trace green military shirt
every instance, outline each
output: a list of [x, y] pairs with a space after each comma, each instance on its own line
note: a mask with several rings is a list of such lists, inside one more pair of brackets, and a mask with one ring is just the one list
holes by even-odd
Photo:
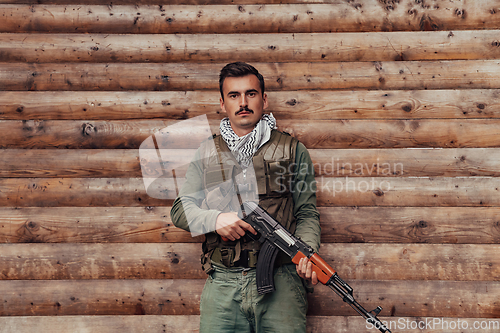
[[[309, 154], [305, 146], [300, 141], [297, 145], [295, 158], [296, 168], [296, 172], [292, 187], [292, 194], [294, 205], [294, 209], [293, 213], [296, 221], [296, 229], [294, 235], [300, 238], [318, 252], [320, 245], [320, 233], [319, 214], [316, 208], [316, 183], [314, 177], [314, 168]], [[216, 220], [221, 211], [215, 210], [208, 210], [202, 209], [198, 206], [204, 198], [203, 183], [203, 164], [200, 157], [200, 151], [198, 150], [188, 168], [186, 175], [186, 181], [182, 187], [177, 198], [174, 202], [171, 212], [171, 217], [175, 226], [185, 230], [190, 231], [190, 225], [193, 230], [201, 231], [205, 233], [215, 230]], [[185, 211], [189, 213], [190, 219], [189, 224], [186, 216]]]

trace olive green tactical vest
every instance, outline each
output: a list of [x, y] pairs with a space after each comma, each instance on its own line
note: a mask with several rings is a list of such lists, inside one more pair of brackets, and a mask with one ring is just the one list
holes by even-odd
[[[270, 139], [255, 153], [252, 160], [257, 188], [248, 188], [256, 185], [245, 183], [246, 172], [252, 172], [252, 168], [243, 171], [220, 135], [216, 136], [202, 144], [200, 151], [204, 167], [203, 186], [205, 193], [205, 198], [201, 204], [201, 208], [219, 210], [223, 212], [237, 212], [241, 202], [247, 194], [254, 197], [257, 192], [259, 205], [291, 232], [295, 232], [295, 223], [293, 213], [292, 185], [295, 166], [295, 154], [298, 141], [288, 134], [276, 130], [272, 130]], [[211, 260], [219, 261], [229, 268], [239, 259], [240, 250], [247, 249], [257, 251], [260, 247], [260, 243], [256, 241], [245, 242], [241, 240], [224, 242], [217, 233], [211, 232], [206, 235], [203, 245], [202, 264], [204, 270], [208, 273], [212, 271]], [[230, 253], [224, 258], [219, 258], [221, 249], [225, 254]], [[215, 249], [219, 249], [217, 259], [213, 254]], [[245, 198], [257, 200], [257, 198]], [[237, 190], [239, 196], [235, 195]]]

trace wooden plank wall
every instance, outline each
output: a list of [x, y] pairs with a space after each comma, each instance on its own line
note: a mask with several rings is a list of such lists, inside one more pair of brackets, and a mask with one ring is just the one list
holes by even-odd
[[[0, 286], [0, 332], [174, 332], [198, 330], [199, 298], [205, 278], [199, 267], [200, 240], [172, 226], [169, 216], [171, 201], [149, 198], [141, 180], [138, 147], [152, 133], [179, 120], [207, 113], [215, 129], [220, 118], [217, 87], [218, 72], [225, 63], [238, 60], [251, 62], [266, 76], [270, 106], [280, 128], [293, 134], [309, 148], [316, 167], [322, 230], [321, 254], [355, 290], [355, 297], [368, 308], [383, 306], [382, 319], [390, 321], [394, 332], [471, 332], [477, 322], [483, 332], [498, 332], [500, 280], [500, 117], [500, 1], [444, 0], [173, 0], [118, 0], [108, 4], [95, 0], [0, 0]], [[318, 287], [310, 297], [308, 332], [368, 332], [364, 321], [327, 288]], [[442, 320], [441, 325], [423, 326], [428, 320]]]

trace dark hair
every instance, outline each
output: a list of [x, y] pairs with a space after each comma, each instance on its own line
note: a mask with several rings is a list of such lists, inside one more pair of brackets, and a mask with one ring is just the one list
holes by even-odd
[[258, 71], [255, 67], [246, 63], [242, 62], [235, 62], [227, 64], [223, 67], [220, 73], [219, 78], [219, 87], [221, 96], [224, 101], [223, 90], [223, 84], [226, 77], [243, 77], [249, 75], [254, 75], [258, 78], [262, 95], [264, 95], [265, 86], [263, 77]]

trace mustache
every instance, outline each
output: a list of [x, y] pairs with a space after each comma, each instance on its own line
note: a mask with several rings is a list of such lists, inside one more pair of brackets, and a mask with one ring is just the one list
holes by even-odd
[[253, 110], [250, 109], [246, 106], [241, 108], [234, 114], [236, 115], [240, 114], [242, 112], [247, 112], [254, 113]]

